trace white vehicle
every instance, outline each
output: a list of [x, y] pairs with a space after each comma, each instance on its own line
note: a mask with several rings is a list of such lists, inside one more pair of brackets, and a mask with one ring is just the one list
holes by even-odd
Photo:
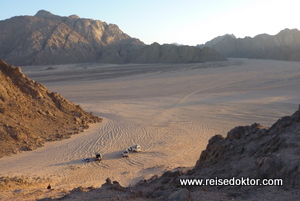
[[125, 150], [121, 153], [122, 158], [123, 157], [129, 157], [129, 152], [127, 149]]
[[139, 145], [134, 145], [132, 146], [131, 146], [127, 148], [129, 151], [136, 152], [141, 152], [142, 150], [141, 146]]

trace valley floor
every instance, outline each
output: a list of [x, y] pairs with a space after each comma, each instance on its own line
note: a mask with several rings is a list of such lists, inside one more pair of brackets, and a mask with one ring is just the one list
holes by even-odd
[[[292, 114], [298, 107], [300, 96], [299, 82], [300, 78], [300, 63], [279, 61], [238, 59], [230, 59], [229, 61], [216, 63], [184, 64], [111, 65], [99, 64], [81, 64], [50, 66], [31, 66], [22, 68], [25, 75], [47, 86], [50, 91], [58, 92], [71, 101], [82, 106], [85, 110], [100, 116], [104, 119], [102, 123], [91, 125], [89, 129], [66, 140], [46, 143], [45, 146], [36, 150], [7, 157], [0, 158], [0, 176], [17, 177], [28, 179], [31, 183], [4, 189], [0, 195], [0, 199], [7, 199], [13, 196], [27, 195], [40, 189], [41, 195], [35, 194], [36, 198], [52, 195], [45, 193], [49, 182], [57, 196], [74, 188], [81, 186], [86, 187], [90, 186], [99, 187], [104, 183], [106, 178], [119, 181], [122, 186], [132, 185], [140, 180], [149, 178], [155, 174], [178, 167], [193, 167], [212, 136], [218, 134], [226, 135], [229, 130], [240, 125], [249, 125], [256, 122], [268, 127], [280, 117]], [[136, 144], [140, 144], [144, 150], [140, 153], [133, 153], [127, 158], [122, 158], [120, 154], [127, 147]], [[102, 153], [104, 158], [101, 163], [94, 162], [86, 163], [82, 162], [83, 158], [92, 157], [96, 151]]]

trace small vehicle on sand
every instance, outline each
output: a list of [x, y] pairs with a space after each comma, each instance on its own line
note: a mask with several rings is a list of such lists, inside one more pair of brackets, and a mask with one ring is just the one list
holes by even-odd
[[94, 160], [100, 162], [102, 159], [102, 155], [100, 153], [96, 153], [95, 156]]
[[90, 158], [83, 158], [82, 161], [88, 163], [90, 162]]
[[82, 161], [88, 163], [94, 161], [96, 161], [101, 162], [102, 160], [102, 154], [98, 153], [95, 153], [95, 157], [89, 158], [83, 158]]
[[129, 150], [127, 151], [134, 152], [141, 152], [142, 150], [141, 146], [139, 145], [135, 145], [131, 146], [127, 148]]
[[129, 152], [126, 148], [123, 152], [122, 150], [121, 156], [124, 158], [125, 157], [129, 157]]

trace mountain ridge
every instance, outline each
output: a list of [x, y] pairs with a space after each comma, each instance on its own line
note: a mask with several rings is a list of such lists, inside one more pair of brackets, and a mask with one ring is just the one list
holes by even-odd
[[264, 34], [260, 34], [253, 37], [248, 37], [240, 38], [232, 37], [228, 34], [221, 36], [215, 38], [207, 42], [203, 45], [198, 45], [198, 47], [202, 47], [206, 46], [211, 48], [223, 55], [227, 57], [245, 58], [262, 59], [286, 60], [291, 61], [300, 61], [300, 31], [297, 29], [287, 29], [287, 28], [274, 35]]
[[137, 39], [133, 39], [123, 32], [114, 24], [108, 24], [99, 20], [93, 20], [82, 18], [77, 18], [73, 16], [69, 17], [63, 17], [55, 15], [47, 11], [38, 11], [35, 16], [21, 16], [13, 17], [7, 20], [0, 22], [0, 29], [2, 33], [0, 37], [0, 56], [8, 62], [16, 65], [49, 64], [73, 63], [82, 62], [97, 61], [97, 57], [101, 52], [101, 47], [118, 45], [122, 47], [135, 42], [138, 45], [145, 45]]
[[[133, 38], [121, 31], [117, 25], [113, 24], [108, 24], [99, 20], [80, 18], [76, 15], [71, 15], [67, 17], [58, 16], [44, 10], [40, 10], [33, 16], [17, 16], [6, 20], [0, 21], [0, 28], [1, 32], [0, 39], [0, 58], [14, 65], [39, 65], [56, 64], [79, 63], [91, 62], [112, 63], [140, 63], [167, 62], [171, 63], [184, 62], [225, 61], [227, 59], [212, 50], [196, 48], [187, 46], [183, 48], [174, 45], [167, 48], [152, 49], [152, 45], [146, 45], [138, 39]], [[187, 59], [186, 51], [192, 52], [194, 56]], [[147, 59], [146, 54], [151, 54], [156, 58]], [[207, 53], [211, 54], [206, 59]], [[160, 51], [154, 53], [148, 51]], [[178, 56], [183, 58], [178, 60]], [[203, 51], [205, 54], [201, 55]]]

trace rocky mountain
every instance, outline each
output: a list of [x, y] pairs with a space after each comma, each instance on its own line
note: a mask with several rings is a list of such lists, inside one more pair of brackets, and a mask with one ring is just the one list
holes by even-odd
[[284, 29], [275, 35], [261, 34], [254, 37], [237, 38], [233, 35], [225, 34], [227, 35], [217, 37], [201, 46], [200, 47], [206, 46], [212, 48], [221, 54], [227, 57], [247, 58], [266, 59], [284, 60], [295, 61], [300, 61], [300, 31], [296, 29]]
[[[134, 186], [126, 188], [122, 187], [118, 182], [107, 179], [105, 184], [99, 189], [90, 188], [86, 189], [80, 188], [75, 189], [68, 195], [59, 200], [71, 200], [75, 198], [79, 199], [91, 200], [96, 197], [108, 200], [116, 196], [121, 200], [199, 200], [296, 200], [299, 198], [300, 180], [300, 104], [298, 109], [293, 115], [283, 117], [273, 124], [270, 128], [266, 128], [256, 123], [249, 126], [239, 126], [229, 131], [226, 137], [220, 135], [216, 135], [210, 139], [206, 148], [201, 154], [199, 159], [193, 169], [187, 171], [181, 168], [166, 172], [159, 176], [155, 176], [148, 180], [143, 180]], [[184, 185], [179, 181], [183, 179], [210, 179], [214, 181], [209, 185]], [[219, 179], [231, 179], [231, 184], [240, 184], [238, 185], [213, 185]], [[265, 178], [274, 185], [265, 186], [260, 184]], [[282, 179], [282, 185], [274, 184], [274, 180], [269, 179]], [[232, 183], [233, 179], [240, 181]], [[259, 180], [259, 183], [254, 183]]]
[[0, 60], [0, 157], [23, 151], [36, 149], [38, 147], [42, 146], [47, 141], [58, 140], [68, 138], [73, 134], [75, 134], [87, 128], [89, 123], [101, 122], [100, 118], [84, 111], [83, 111], [81, 107], [72, 103], [57, 93], [48, 91], [45, 86], [30, 79], [24, 75], [19, 67], [9, 65], [2, 60]]
[[211, 47], [216, 45], [222, 41], [223, 40], [237, 39], [236, 38], [233, 34], [226, 34], [222, 36], [219, 36], [210, 41], [209, 40], [206, 44], [205, 42], [205, 46]]
[[0, 39], [0, 57], [10, 63], [16, 65], [47, 64], [76, 63], [80, 62], [97, 61], [103, 60], [107, 62], [118, 59], [117, 52], [114, 52], [115, 49], [120, 49], [125, 48], [129, 45], [144, 45], [141, 41], [130, 37], [124, 33], [115, 24], [108, 24], [99, 20], [85, 19], [80, 18], [76, 15], [72, 15], [68, 17], [61, 17], [44, 10], [40, 10], [33, 16], [20, 16], [11, 18], [0, 22], [0, 28], [1, 32]]
[[210, 48], [205, 47], [199, 48], [192, 46], [179, 46], [172, 44], [168, 44], [160, 45], [157, 43], [153, 43], [153, 44], [142, 47], [139, 51], [135, 52], [128, 57], [130, 58], [129, 62], [140, 63], [193, 63], [209, 61], [223, 61], [227, 59], [214, 51]]
[[[6, 20], [0, 21], [0, 57], [13, 65], [35, 65], [52, 64], [75, 63], [93, 62], [114, 63], [136, 63], [141, 62], [145, 63], [160, 62], [169, 62], [173, 63], [180, 62], [198, 62], [214, 60], [225, 60], [225, 58], [212, 50], [209, 51], [187, 46], [181, 48], [174, 45], [169, 45], [158, 48], [157, 44], [148, 46], [139, 40], [131, 37], [121, 31], [116, 24], [108, 24], [99, 20], [86, 19], [73, 15], [66, 17], [56, 15], [44, 10], [39, 10], [35, 16], [17, 16]], [[147, 59], [148, 54], [152, 55]], [[148, 51], [158, 51], [153, 53]], [[200, 54], [204, 51], [204, 55]], [[193, 56], [189, 55], [191, 52]]]

